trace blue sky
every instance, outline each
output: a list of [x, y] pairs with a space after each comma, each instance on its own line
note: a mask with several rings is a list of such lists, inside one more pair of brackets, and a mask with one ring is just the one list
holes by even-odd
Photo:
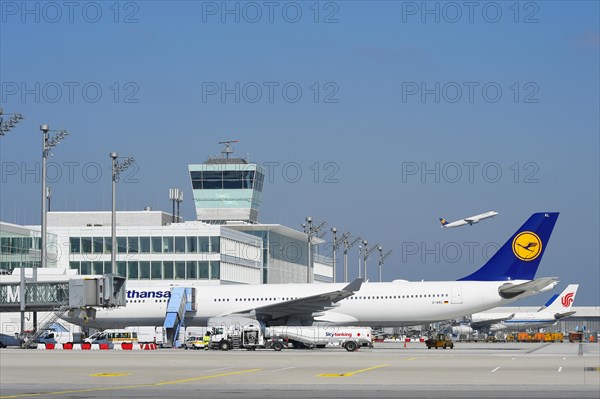
[[[168, 188], [184, 188], [183, 217], [195, 218], [186, 164], [201, 162], [220, 151], [219, 140], [238, 139], [236, 153], [273, 168], [264, 189], [260, 220], [298, 228], [308, 214], [394, 251], [384, 266], [384, 279], [455, 279], [470, 273], [486, 260], [484, 251], [501, 244], [535, 211], [562, 212], [537, 275], [561, 277], [560, 290], [569, 283], [580, 283], [576, 304], [597, 306], [600, 302], [599, 211], [599, 92], [600, 11], [597, 1], [476, 2], [471, 11], [461, 2], [227, 2], [162, 1], [76, 2], [71, 10], [61, 2], [0, 2], [0, 104], [6, 112], [20, 112], [27, 118], [0, 140], [0, 160], [2, 167], [0, 220], [22, 224], [39, 224], [39, 201], [40, 123], [69, 130], [70, 134], [53, 152], [49, 174], [53, 191], [52, 210], [110, 210], [109, 151], [134, 156], [138, 164], [119, 188], [118, 209], [138, 210], [146, 206], [169, 211]], [[471, 228], [441, 230], [437, 217], [458, 218], [494, 209], [501, 215]], [[541, 304], [548, 298], [537, 295], [519, 304]], [[369, 277], [377, 279], [376, 259], [371, 259]], [[468, 252], [469, 243], [476, 243], [472, 257]]]

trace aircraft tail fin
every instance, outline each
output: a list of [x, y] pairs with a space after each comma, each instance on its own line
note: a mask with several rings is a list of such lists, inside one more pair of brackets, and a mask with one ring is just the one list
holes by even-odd
[[494, 255], [488, 262], [475, 272], [458, 280], [488, 281], [533, 280], [535, 275], [558, 217], [559, 212], [536, 213], [531, 216]]
[[544, 310], [555, 312], [566, 312], [570, 311], [576, 295], [578, 288], [579, 284], [569, 284], [563, 292], [554, 299], [551, 303], [547, 303]]
[[443, 227], [448, 224], [448, 221], [444, 218], [439, 218], [439, 220], [442, 226]]

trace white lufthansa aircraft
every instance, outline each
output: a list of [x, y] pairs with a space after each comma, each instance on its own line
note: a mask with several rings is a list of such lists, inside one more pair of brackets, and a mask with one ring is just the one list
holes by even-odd
[[359, 278], [350, 283], [312, 284], [226, 285], [209, 286], [193, 281], [163, 281], [156, 285], [146, 281], [127, 281], [127, 306], [120, 308], [98, 310], [94, 318], [84, 322], [81, 318], [65, 317], [68, 322], [99, 329], [120, 328], [127, 326], [161, 326], [169, 318], [168, 309], [180, 308], [183, 295], [179, 293], [185, 287], [191, 299], [183, 320], [186, 326], [207, 326], [215, 319], [252, 318], [268, 326], [283, 325], [309, 325], [319, 322], [341, 325], [368, 326], [405, 326], [456, 318], [493, 308], [553, 288], [558, 278], [551, 277], [534, 279], [559, 213], [536, 213], [531, 216], [510, 238], [485, 265], [473, 273], [456, 281], [409, 282], [403, 281], [362, 283]]
[[488, 212], [458, 220], [453, 222], [449, 222], [443, 218], [439, 218], [442, 228], [450, 228], [457, 227], [465, 225], [472, 225], [478, 223], [482, 220], [496, 216], [498, 213], [494, 211], [488, 211]]
[[524, 331], [528, 329], [537, 329], [554, 325], [560, 320], [577, 313], [571, 310], [578, 288], [578, 284], [571, 284], [560, 294], [554, 295], [541, 309], [536, 312], [519, 312], [510, 314], [506, 312], [489, 312], [472, 314], [470, 326], [456, 326], [457, 328], [453, 328], [453, 333], [471, 333], [475, 330], [485, 333], [494, 333], [498, 331]]

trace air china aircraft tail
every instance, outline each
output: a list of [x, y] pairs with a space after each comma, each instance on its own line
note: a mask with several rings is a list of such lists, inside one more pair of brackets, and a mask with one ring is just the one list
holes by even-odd
[[570, 284], [562, 293], [553, 297], [545, 306], [541, 311], [560, 312], [566, 312], [570, 311], [576, 295], [578, 288], [578, 284]]
[[558, 212], [550, 213], [536, 213], [531, 216], [495, 254], [485, 265], [473, 273], [458, 280], [460, 281], [494, 281], [533, 280], [558, 217]]

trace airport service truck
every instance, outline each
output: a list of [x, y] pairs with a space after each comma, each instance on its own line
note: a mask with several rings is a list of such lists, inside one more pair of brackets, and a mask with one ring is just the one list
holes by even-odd
[[338, 346], [344, 348], [348, 351], [354, 351], [362, 346], [372, 346], [372, 335], [371, 328], [367, 327], [314, 326], [285, 326], [264, 328], [257, 323], [241, 326], [237, 325], [233, 327], [212, 327], [209, 347], [213, 349], [227, 350], [238, 348], [253, 350], [260, 348], [273, 349], [280, 352], [284, 347], [303, 348], [323, 348], [327, 346]]

